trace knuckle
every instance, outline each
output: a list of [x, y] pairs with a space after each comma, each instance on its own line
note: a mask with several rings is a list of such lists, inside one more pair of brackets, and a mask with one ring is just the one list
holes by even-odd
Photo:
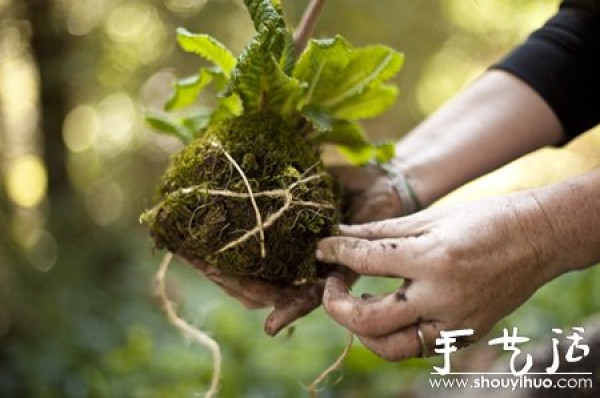
[[463, 263], [467, 255], [467, 250], [459, 245], [440, 243], [436, 248], [433, 254], [435, 261], [431, 262], [431, 267], [433, 267], [437, 274], [444, 279], [448, 278], [451, 279], [456, 273], [457, 268]]

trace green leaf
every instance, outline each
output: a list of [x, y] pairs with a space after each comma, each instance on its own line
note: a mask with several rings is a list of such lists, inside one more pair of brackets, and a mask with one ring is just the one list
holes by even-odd
[[387, 163], [392, 160], [395, 155], [395, 143], [384, 143], [382, 144], [376, 145], [375, 150], [375, 159], [378, 163], [382, 164]]
[[184, 126], [166, 115], [160, 113], [154, 112], [148, 112], [145, 116], [146, 122], [152, 127], [160, 132], [165, 134], [174, 136], [180, 139], [183, 143], [187, 144], [192, 140], [193, 136], [192, 132]]
[[298, 80], [285, 74], [280, 66], [268, 49], [270, 33], [267, 28], [262, 28], [240, 55], [238, 63], [233, 71], [229, 86], [225, 91], [225, 95], [232, 93], [238, 93], [246, 111], [255, 110], [270, 110], [284, 114], [290, 113], [296, 106], [304, 91], [304, 85]]
[[336, 36], [335, 38], [331, 39], [311, 40], [306, 49], [300, 57], [292, 76], [307, 83], [309, 88], [304, 103], [309, 104], [320, 105], [323, 101], [324, 94], [322, 88], [328, 81], [338, 81], [337, 76], [344, 71], [350, 60], [350, 44], [340, 36]]
[[237, 116], [241, 115], [243, 111], [243, 107], [242, 102], [240, 98], [236, 93], [224, 98], [219, 98], [217, 107], [212, 114], [211, 118], [211, 122], [216, 121], [229, 119]]
[[372, 118], [378, 116], [387, 110], [393, 105], [396, 99], [398, 91], [397, 87], [390, 85], [378, 85], [373, 87], [369, 87], [360, 95], [349, 98], [331, 109], [332, 113], [338, 118], [356, 120], [361, 119]]
[[342, 145], [348, 147], [353, 147], [357, 148], [368, 144], [363, 128], [358, 123], [345, 120], [336, 120], [332, 122], [332, 127], [330, 131], [324, 131], [317, 139], [318, 142], [331, 144]]
[[[382, 85], [399, 71], [403, 63], [403, 56], [388, 47], [379, 45], [355, 49], [344, 39], [340, 35], [332, 39], [318, 40], [311, 40], [307, 49], [301, 56], [292, 76], [308, 83], [309, 87], [303, 104], [317, 105], [330, 110], [337, 117], [355, 119], [370, 117], [377, 115], [389, 107], [396, 95], [395, 89]], [[374, 99], [378, 100], [362, 112], [363, 106]], [[381, 99], [376, 98], [381, 95]]]
[[352, 163], [356, 165], [363, 165], [374, 161], [380, 164], [388, 163], [395, 155], [395, 145], [392, 143], [387, 143], [375, 145], [365, 142], [366, 143], [349, 146], [345, 145], [338, 145], [338, 150]]
[[273, 6], [277, 11], [279, 14], [283, 15], [283, 8], [281, 2], [281, 0], [271, 0], [271, 2]]
[[370, 162], [373, 158], [375, 150], [373, 146], [369, 144], [364, 144], [366, 145], [353, 147], [341, 146], [336, 147], [340, 152], [343, 155], [354, 165], [364, 165]]
[[197, 138], [205, 131], [209, 124], [212, 119], [213, 111], [211, 108], [203, 108], [195, 114], [185, 117], [181, 120], [182, 124], [192, 133], [193, 138]]
[[202, 69], [198, 74], [178, 80], [174, 86], [175, 89], [171, 97], [165, 105], [165, 110], [170, 110], [179, 109], [190, 105], [194, 103], [203, 89], [214, 80], [221, 78], [220, 80], [223, 81], [223, 75], [221, 72], [207, 69]]
[[322, 93], [326, 96], [322, 99], [326, 105], [333, 108], [350, 98], [363, 94], [370, 85], [386, 81], [393, 77], [401, 68], [403, 64], [403, 56], [390, 48], [382, 45], [376, 45], [352, 50], [350, 56], [350, 62], [338, 78], [335, 85], [330, 81], [320, 87], [323, 89], [334, 89], [328, 93]]
[[331, 114], [326, 110], [317, 106], [307, 106], [302, 109], [301, 113], [312, 125], [318, 132], [322, 133], [331, 131], [333, 127], [334, 120]]
[[187, 52], [196, 54], [215, 64], [224, 74], [228, 78], [236, 63], [236, 58], [225, 46], [210, 36], [205, 34], [195, 34], [190, 32], [183, 28], [177, 28], [177, 40], [183, 50]]
[[287, 75], [291, 75], [293, 69], [296, 61], [296, 55], [294, 42], [291, 33], [286, 27], [285, 21], [282, 15], [283, 11], [279, 0], [245, 0], [246, 6], [250, 14], [257, 32], [266, 30], [266, 34], [264, 40], [267, 44], [265, 48], [277, 61], [282, 69]]
[[277, 0], [273, 2], [270, 0], [243, 0], [249, 12], [255, 27], [256, 31], [260, 31], [265, 26], [270, 29], [285, 28], [285, 22], [280, 12], [282, 10], [280, 2]]
[[282, 33], [283, 35], [284, 43], [283, 48], [279, 62], [280, 66], [286, 75], [291, 76], [295, 67], [297, 59], [295, 43], [291, 34], [286, 30]]

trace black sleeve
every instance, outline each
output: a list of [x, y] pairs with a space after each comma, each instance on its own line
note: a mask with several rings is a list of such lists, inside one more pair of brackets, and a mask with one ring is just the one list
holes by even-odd
[[503, 60], [492, 67], [510, 72], [526, 82], [543, 97], [561, 121], [566, 136], [570, 139], [600, 123], [600, 0], [566, 0], [561, 3], [558, 13], [541, 28], [530, 36], [525, 43], [518, 47]]

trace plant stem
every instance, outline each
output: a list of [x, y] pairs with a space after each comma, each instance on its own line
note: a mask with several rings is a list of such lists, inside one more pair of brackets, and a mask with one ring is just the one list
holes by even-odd
[[299, 54], [304, 50], [317, 22], [326, 0], [311, 0], [303, 14], [298, 27], [294, 33], [293, 37], [296, 49], [296, 53]]

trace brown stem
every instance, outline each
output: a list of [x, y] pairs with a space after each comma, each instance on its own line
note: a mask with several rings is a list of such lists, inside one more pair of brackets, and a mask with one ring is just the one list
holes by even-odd
[[300, 54], [304, 50], [317, 22], [326, 0], [311, 0], [303, 14], [298, 27], [294, 33], [293, 37], [297, 54]]

